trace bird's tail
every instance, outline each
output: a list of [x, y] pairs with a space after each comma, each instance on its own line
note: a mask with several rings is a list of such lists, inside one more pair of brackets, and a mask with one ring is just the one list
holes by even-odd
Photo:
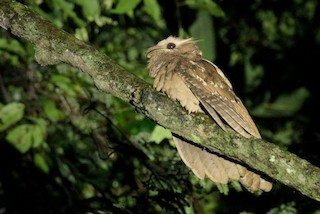
[[188, 143], [176, 137], [172, 137], [175, 143], [180, 156], [183, 161], [193, 172], [199, 179], [204, 179], [205, 175], [214, 182], [222, 184], [226, 184], [230, 181], [238, 181], [251, 192], [254, 192], [258, 190], [262, 190], [266, 192], [270, 191], [272, 188], [272, 183], [265, 180], [259, 175], [238, 164], [222, 158], [214, 154], [207, 152], [207, 151]]

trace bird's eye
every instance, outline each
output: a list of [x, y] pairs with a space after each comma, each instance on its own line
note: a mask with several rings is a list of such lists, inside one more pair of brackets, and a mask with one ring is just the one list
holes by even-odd
[[173, 43], [168, 43], [167, 45], [167, 49], [173, 49], [177, 46]]

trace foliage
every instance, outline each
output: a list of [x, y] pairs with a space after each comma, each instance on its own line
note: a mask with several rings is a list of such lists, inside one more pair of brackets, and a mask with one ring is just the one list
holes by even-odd
[[[236, 182], [228, 186], [216, 185], [207, 180], [198, 181], [181, 162], [167, 132], [137, 112], [132, 107], [109, 95], [98, 92], [89, 77], [78, 70], [63, 64], [50, 67], [40, 67], [34, 60], [34, 51], [31, 44], [14, 37], [1, 28], [0, 35], [0, 170], [0, 213], [17, 213], [29, 211], [35, 213], [84, 213], [240, 213], [250, 212], [259, 213], [294, 213], [300, 211], [306, 213], [320, 212], [316, 203], [278, 184], [270, 194], [254, 195], [242, 190]], [[281, 2], [273, 1], [265, 2], [254, 0], [244, 4], [238, 1], [216, 2], [209, 0], [194, 1], [118, 0], [73, 0], [68, 1], [56, 0], [50, 1], [30, 0], [24, 2], [44, 17], [78, 38], [94, 45], [128, 70], [146, 81], [151, 82], [146, 70], [146, 49], [158, 41], [169, 35], [191, 36], [198, 40], [205, 57], [218, 64], [234, 84], [235, 90], [244, 101], [257, 122], [263, 136], [318, 165], [320, 161], [318, 152], [313, 149], [319, 142], [319, 108], [317, 81], [310, 72], [316, 65], [320, 50], [319, 12], [319, 6], [316, 0]]]

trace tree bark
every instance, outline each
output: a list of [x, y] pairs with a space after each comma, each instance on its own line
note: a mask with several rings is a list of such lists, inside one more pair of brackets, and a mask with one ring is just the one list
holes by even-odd
[[91, 76], [97, 88], [130, 103], [138, 110], [157, 123], [188, 140], [194, 144], [210, 151], [240, 162], [245, 164], [251, 168], [261, 172], [273, 179], [293, 188], [305, 195], [320, 202], [320, 169], [303, 159], [268, 142], [258, 139], [246, 139], [240, 136], [230, 129], [226, 132], [220, 129], [209, 116], [202, 114], [188, 114], [178, 103], [155, 91], [149, 84], [123, 69], [108, 57], [91, 46], [79, 40], [58, 28], [32, 11], [27, 7], [17, 2], [10, 0], [0, 0], [0, 26], [15, 35], [25, 39], [33, 44], [35, 49], [35, 57], [38, 63], [44, 66], [61, 63], [67, 63], [80, 69]]

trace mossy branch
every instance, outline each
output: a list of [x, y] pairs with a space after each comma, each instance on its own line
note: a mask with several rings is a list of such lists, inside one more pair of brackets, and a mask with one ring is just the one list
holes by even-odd
[[199, 145], [204, 146], [212, 151], [241, 162], [256, 170], [264, 173], [274, 179], [301, 192], [303, 194], [315, 200], [320, 201], [320, 169], [295, 155], [281, 149], [275, 145], [262, 140], [254, 139], [245, 139], [240, 136], [231, 130], [227, 132], [223, 131], [214, 124], [211, 118], [202, 114], [188, 114], [180, 105], [152, 89], [150, 85], [125, 70], [115, 63], [107, 56], [98, 50], [87, 44], [78, 40], [71, 35], [58, 28], [48, 21], [44, 19], [25, 6], [17, 2], [10, 0], [2, 0], [0, 3], [0, 26], [14, 34], [32, 43], [35, 49], [35, 55], [37, 62], [43, 65], [47, 65], [56, 64], [64, 62], [80, 69], [91, 76], [97, 88], [106, 93], [109, 93], [131, 104], [138, 110], [159, 124], [177, 134]]

